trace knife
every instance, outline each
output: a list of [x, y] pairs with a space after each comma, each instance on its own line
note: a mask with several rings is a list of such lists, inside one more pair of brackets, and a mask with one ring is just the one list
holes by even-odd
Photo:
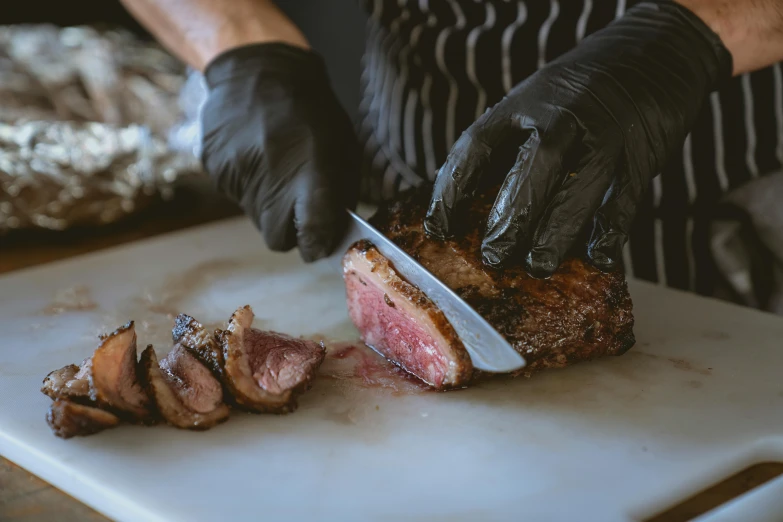
[[471, 307], [452, 290], [433, 275], [414, 259], [357, 214], [349, 210], [350, 222], [343, 242], [335, 253], [340, 257], [357, 241], [364, 239], [370, 241], [392, 264], [400, 276], [415, 286], [437, 305], [455, 330], [470, 356], [474, 367], [487, 372], [504, 373], [520, 369], [526, 365], [524, 358], [512, 348], [508, 341]]

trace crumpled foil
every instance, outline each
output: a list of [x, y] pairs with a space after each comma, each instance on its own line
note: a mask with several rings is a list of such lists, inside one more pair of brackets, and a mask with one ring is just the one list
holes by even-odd
[[51, 26], [0, 26], [0, 234], [13, 229], [32, 228], [63, 229], [76, 225], [94, 225], [110, 223], [141, 209], [157, 195], [169, 196], [175, 183], [184, 177], [201, 173], [197, 154], [199, 101], [203, 97], [196, 80], [186, 81], [185, 67], [153, 43], [144, 42], [123, 31], [100, 31], [87, 27], [58, 28]]

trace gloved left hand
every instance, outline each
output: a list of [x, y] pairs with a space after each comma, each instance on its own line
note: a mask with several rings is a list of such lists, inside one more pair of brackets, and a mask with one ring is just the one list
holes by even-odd
[[528, 272], [537, 277], [550, 276], [592, 221], [592, 236], [587, 249], [589, 260], [606, 271], [621, 263], [623, 246], [628, 237], [637, 206], [651, 179], [663, 169], [669, 157], [682, 147], [685, 138], [708, 94], [731, 73], [733, 59], [718, 37], [697, 16], [675, 2], [664, 1], [639, 3], [613, 24], [585, 39], [581, 44], [529, 77], [472, 125], [457, 141], [437, 177], [424, 228], [432, 235], [443, 238], [459, 233], [458, 215], [460, 206], [472, 198], [494, 151], [517, 134], [522, 133], [517, 161], [505, 177], [489, 217], [482, 245], [483, 262], [497, 267], [517, 257], [523, 258]]
[[283, 252], [297, 246], [304, 261], [314, 261], [331, 253], [343, 235], [349, 219], [345, 209], [354, 207], [358, 198], [360, 149], [349, 117], [341, 106], [331, 86], [323, 59], [315, 52], [280, 43], [258, 43], [227, 50], [212, 61], [204, 73], [210, 90], [202, 115], [204, 133], [202, 159], [205, 169], [215, 181], [220, 190], [238, 203], [261, 231], [268, 248]]

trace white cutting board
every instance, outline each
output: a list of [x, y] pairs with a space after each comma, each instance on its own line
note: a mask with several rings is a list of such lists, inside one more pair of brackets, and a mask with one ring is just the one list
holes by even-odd
[[[266, 252], [256, 231], [243, 219], [222, 222], [38, 268], [12, 273], [0, 280], [0, 453], [112, 518], [120, 520], [334, 520], [381, 521], [568, 520], [625, 521], [646, 517], [755, 462], [783, 459], [783, 319], [642, 283], [630, 285], [635, 305], [637, 344], [628, 354], [524, 379], [507, 379], [452, 393], [395, 394], [322, 377], [301, 400], [298, 412], [287, 416], [234, 415], [228, 422], [208, 432], [194, 433], [161, 426], [152, 428], [125, 426], [90, 437], [61, 440], [52, 435], [43, 419], [50, 400], [37, 391], [46, 372], [90, 355], [98, 334], [131, 319], [137, 320], [140, 343], [153, 343], [163, 353], [169, 348], [170, 322], [164, 313], [184, 311], [207, 323], [224, 321], [237, 305], [252, 304], [262, 327], [303, 335], [319, 334], [340, 342], [358, 338], [346, 315], [342, 283], [330, 260], [306, 267], [295, 252], [285, 255]], [[736, 515], [748, 520], [783, 520], [783, 481], [781, 477], [710, 516]], [[82, 284], [97, 308], [51, 315], [58, 292]]]

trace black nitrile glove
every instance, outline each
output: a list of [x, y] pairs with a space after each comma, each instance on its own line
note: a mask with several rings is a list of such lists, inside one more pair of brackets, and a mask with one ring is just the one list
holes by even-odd
[[538, 278], [551, 275], [588, 226], [593, 221], [592, 235], [587, 248], [588, 258], [601, 269], [610, 270], [618, 266], [637, 207], [651, 179], [663, 169], [668, 158], [680, 149], [706, 97], [732, 70], [732, 58], [715, 33], [691, 12], [673, 2], [646, 2], [633, 7], [622, 18], [588, 38], [575, 48], [530, 76], [478, 120], [459, 138], [438, 174], [424, 227], [432, 235], [442, 238], [459, 234], [458, 214], [460, 205], [474, 196], [480, 178], [494, 151], [518, 136], [519, 153], [515, 164], [507, 174], [489, 217], [481, 251], [485, 262], [494, 267], [524, 256], [527, 271]]
[[304, 261], [312, 261], [328, 255], [340, 239], [347, 221], [346, 207], [354, 208], [358, 194], [358, 172], [359, 150], [351, 121], [339, 103], [331, 87], [323, 61], [316, 53], [279, 43], [249, 45], [227, 51], [211, 62], [204, 73], [210, 91], [202, 113], [203, 129], [203, 165], [221, 191], [240, 204], [263, 234], [266, 243], [272, 250], [285, 251], [298, 246]]

